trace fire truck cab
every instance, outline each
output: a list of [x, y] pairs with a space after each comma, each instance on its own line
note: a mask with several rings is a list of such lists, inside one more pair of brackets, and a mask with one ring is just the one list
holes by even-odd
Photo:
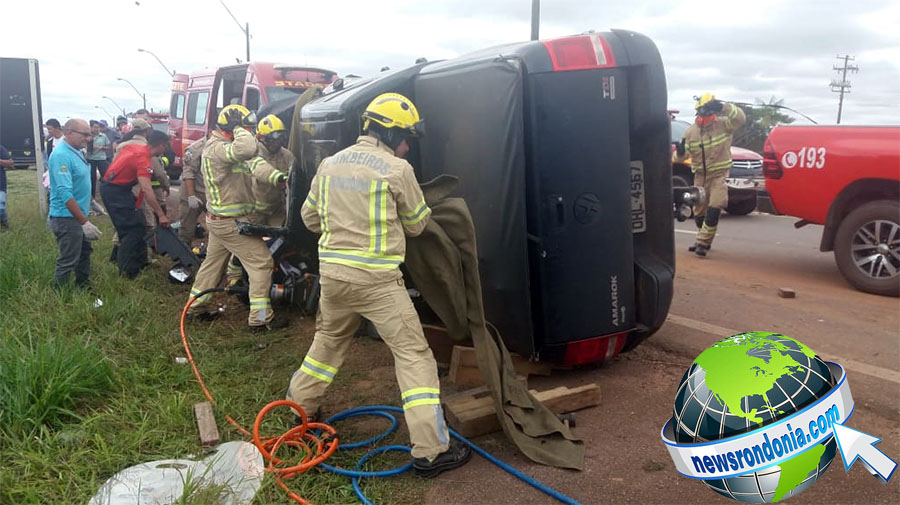
[[276, 64], [264, 62], [250, 62], [246, 63], [196, 71], [191, 74], [176, 74], [173, 78], [168, 132], [175, 155], [174, 167], [181, 167], [183, 154], [186, 147], [196, 140], [204, 137], [214, 125], [218, 112], [227, 105], [240, 104], [253, 111], [271, 102], [296, 98], [312, 85], [327, 86], [337, 78], [335, 71], [318, 68]]

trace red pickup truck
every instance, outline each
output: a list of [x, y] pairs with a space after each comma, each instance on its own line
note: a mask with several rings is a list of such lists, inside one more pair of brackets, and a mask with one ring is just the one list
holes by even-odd
[[900, 127], [860, 126], [778, 126], [771, 132], [764, 146], [764, 171], [767, 189], [777, 212], [800, 218], [797, 227], [809, 224], [825, 225], [820, 247], [823, 252], [834, 251], [837, 266], [848, 282], [861, 291], [890, 296], [900, 296]]

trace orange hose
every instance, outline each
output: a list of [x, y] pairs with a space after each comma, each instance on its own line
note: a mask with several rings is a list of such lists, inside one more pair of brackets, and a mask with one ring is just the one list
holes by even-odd
[[[336, 431], [332, 426], [317, 422], [310, 422], [304, 410], [296, 403], [286, 400], [276, 400], [263, 407], [256, 416], [251, 433], [230, 416], [225, 416], [226, 420], [245, 436], [250, 437], [268, 464], [266, 471], [273, 474], [276, 483], [294, 502], [306, 505], [315, 505], [296, 494], [285, 484], [284, 480], [299, 475], [320, 464], [330, 457], [338, 447], [338, 439]], [[265, 417], [273, 408], [287, 406], [298, 412], [302, 422], [279, 436], [260, 437], [260, 427]], [[180, 322], [180, 331], [183, 345], [188, 361], [205, 397], [214, 405], [215, 399], [207, 387], [201, 375], [190, 350], [185, 327], [185, 320], [189, 309], [197, 299], [192, 296], [182, 311]], [[300, 462], [292, 465], [288, 461], [276, 458], [275, 453], [284, 445], [301, 450], [304, 454]], [[315, 434], [316, 429], [321, 434]]]

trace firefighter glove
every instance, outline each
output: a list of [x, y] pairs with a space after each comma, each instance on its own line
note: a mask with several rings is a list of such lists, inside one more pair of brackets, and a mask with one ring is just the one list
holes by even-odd
[[92, 223], [90, 221], [86, 221], [82, 226], [83, 232], [86, 239], [90, 241], [94, 241], [99, 239], [102, 234], [101, 230]]
[[678, 156], [682, 156], [685, 155], [686, 151], [685, 143], [685, 139], [682, 139], [680, 142], [676, 143], [676, 152]]
[[282, 188], [286, 187], [287, 178], [288, 178], [287, 174], [283, 172], [279, 172], [277, 176], [275, 178], [276, 186], [280, 188]]

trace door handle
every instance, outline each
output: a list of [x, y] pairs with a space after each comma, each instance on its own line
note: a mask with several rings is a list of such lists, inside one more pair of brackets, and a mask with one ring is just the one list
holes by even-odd
[[565, 225], [565, 209], [564, 200], [562, 196], [556, 194], [554, 203], [555, 213], [555, 221], [557, 226], [561, 227]]

